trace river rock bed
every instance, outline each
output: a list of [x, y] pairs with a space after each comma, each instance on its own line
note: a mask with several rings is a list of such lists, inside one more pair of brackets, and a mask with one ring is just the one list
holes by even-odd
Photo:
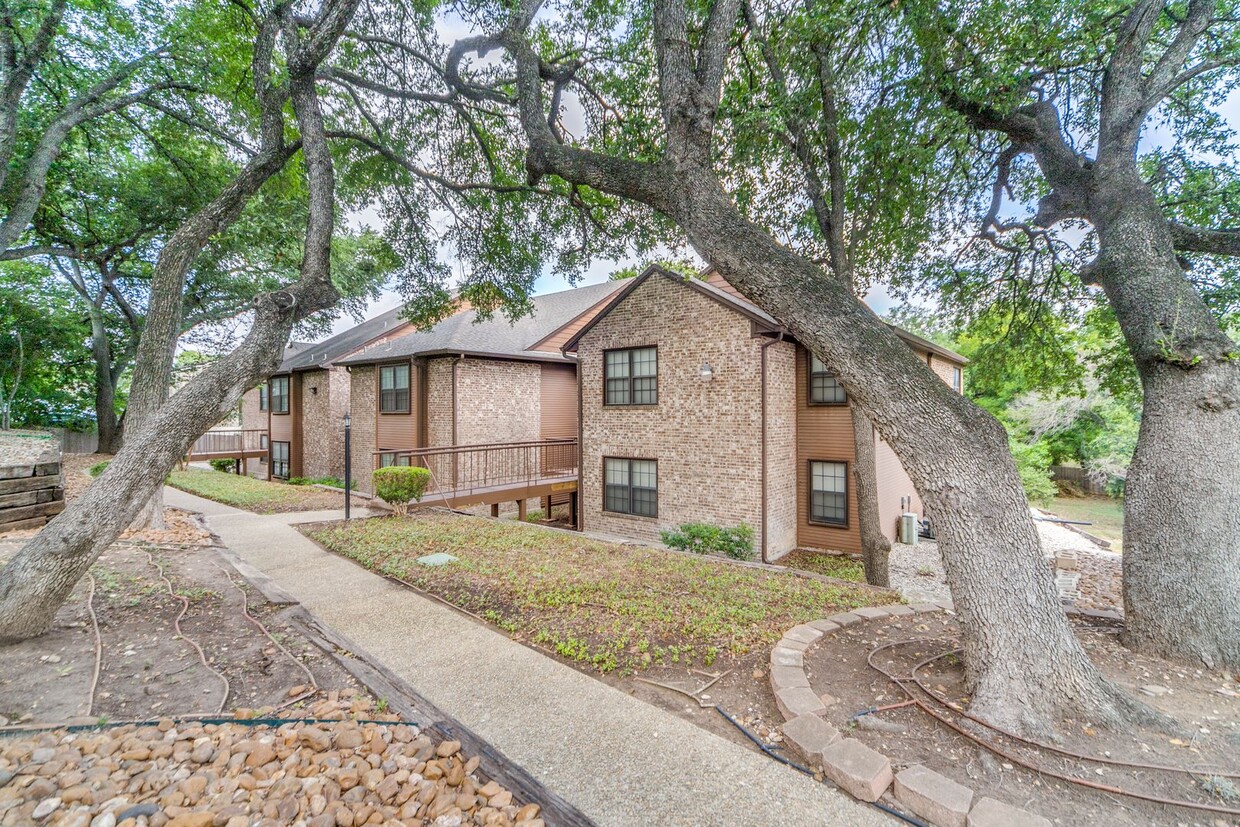
[[352, 827], [359, 825], [459, 827], [463, 825], [516, 825], [543, 827], [538, 804], [515, 802], [511, 791], [478, 777], [479, 758], [463, 755], [456, 741], [436, 741], [413, 725], [396, 722], [325, 721], [288, 723], [277, 726], [239, 722], [212, 724], [164, 719], [155, 724], [122, 726], [74, 732], [63, 730], [0, 738], [0, 825], [46, 825], [50, 827], [273, 827], [296, 824], [308, 827]]

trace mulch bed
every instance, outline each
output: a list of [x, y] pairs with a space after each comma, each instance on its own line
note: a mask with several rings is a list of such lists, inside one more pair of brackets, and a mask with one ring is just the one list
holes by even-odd
[[[1088, 720], [1060, 721], [1061, 749], [1122, 761], [1168, 765], [1192, 772], [1165, 772], [1084, 761], [999, 738], [994, 743], [1044, 772], [1030, 770], [991, 753], [912, 706], [854, 718], [859, 711], [907, 701], [905, 693], [867, 663], [867, 656], [880, 646], [903, 641], [875, 655], [875, 664], [894, 675], [907, 675], [918, 662], [958, 647], [959, 628], [947, 614], [913, 616], [857, 623], [825, 636], [806, 653], [806, 669], [815, 692], [836, 698], [826, 717], [843, 731], [891, 758], [895, 771], [919, 763], [975, 789], [977, 798], [989, 796], [1067, 824], [1116, 825], [1185, 824], [1223, 827], [1239, 822], [1235, 817], [1143, 801], [1054, 779], [1045, 770], [1145, 794], [1240, 809], [1240, 777], [1214, 776], [1208, 770], [1240, 774], [1240, 686], [1229, 676], [1136, 655], [1117, 643], [1118, 626], [1091, 621], [1077, 623], [1078, 634], [1088, 652], [1109, 679], [1182, 724], [1184, 732], [1173, 734], [1135, 725], [1109, 731]], [[950, 656], [920, 669], [918, 674], [937, 696], [967, 709], [962, 665]], [[961, 718], [948, 708], [942, 711], [959, 724]]]

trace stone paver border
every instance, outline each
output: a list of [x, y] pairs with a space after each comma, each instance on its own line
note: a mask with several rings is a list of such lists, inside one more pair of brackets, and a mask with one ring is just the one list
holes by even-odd
[[[770, 653], [770, 682], [778, 707], [786, 722], [781, 726], [785, 742], [814, 767], [819, 769], [840, 788], [863, 801], [876, 802], [894, 785], [894, 798], [910, 812], [938, 827], [999, 827], [1016, 823], [1049, 827], [1050, 822], [1040, 816], [985, 798], [977, 799], [975, 791], [921, 765], [911, 765], [895, 775], [890, 759], [855, 739], [846, 737], [824, 717], [834, 698], [816, 695], [805, 671], [804, 652], [823, 637], [855, 623], [923, 613], [954, 612], [951, 601], [860, 608], [796, 626], [786, 632]], [[1069, 609], [1068, 613], [1098, 617], [1112, 614]]]

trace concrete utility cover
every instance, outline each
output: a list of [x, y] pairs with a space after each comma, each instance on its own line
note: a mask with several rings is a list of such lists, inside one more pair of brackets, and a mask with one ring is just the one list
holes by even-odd
[[455, 556], [445, 553], [435, 553], [433, 554], [417, 558], [416, 562], [423, 565], [430, 566], [441, 566], [457, 560]]

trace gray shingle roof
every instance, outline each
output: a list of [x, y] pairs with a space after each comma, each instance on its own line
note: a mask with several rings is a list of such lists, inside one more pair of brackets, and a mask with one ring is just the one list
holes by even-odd
[[348, 355], [373, 339], [382, 336], [385, 331], [404, 325], [401, 315], [402, 307], [397, 307], [318, 343], [307, 343], [293, 342], [276, 374], [317, 368], [328, 364], [341, 357]]
[[459, 354], [500, 357], [538, 361], [571, 361], [560, 354], [528, 349], [550, 334], [624, 286], [624, 282], [609, 282], [533, 297], [533, 312], [512, 322], [498, 312], [490, 320], [478, 321], [478, 312], [471, 310], [462, 312], [443, 320], [430, 330], [407, 333], [396, 338], [380, 340], [353, 356], [339, 360], [338, 364], [353, 365], [418, 355]]

